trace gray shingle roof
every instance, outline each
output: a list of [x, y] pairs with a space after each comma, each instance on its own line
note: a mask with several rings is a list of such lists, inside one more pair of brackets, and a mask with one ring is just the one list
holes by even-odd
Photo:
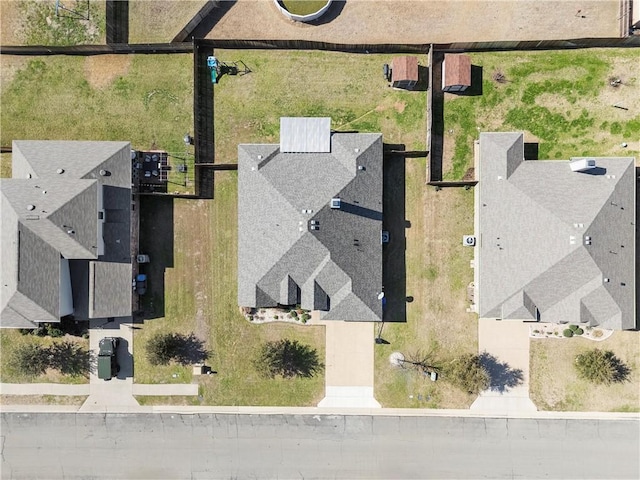
[[524, 161], [523, 136], [519, 133], [483, 133], [480, 137], [479, 184], [478, 202], [479, 228], [476, 250], [476, 267], [478, 271], [478, 308], [480, 317], [531, 319], [561, 323], [589, 322], [606, 328], [621, 329], [635, 328], [635, 170], [633, 158], [596, 158], [598, 169], [590, 173], [571, 172], [568, 161]]
[[[382, 248], [380, 238], [382, 223], [382, 135], [335, 133], [331, 135], [331, 153], [281, 153], [278, 145], [239, 145], [239, 246], [238, 301], [241, 306], [263, 307], [297, 303], [291, 299], [298, 296], [303, 308], [321, 311], [321, 319], [368, 321], [382, 320], [382, 308], [377, 296], [382, 287]], [[341, 197], [342, 209], [332, 209], [329, 204], [333, 197]], [[318, 229], [311, 229], [312, 220]]]
[[[36, 322], [60, 320], [62, 292], [67, 291], [66, 260], [71, 260], [71, 295], [77, 307], [73, 314], [80, 319], [90, 317], [87, 295], [91, 294], [110, 307], [94, 310], [98, 317], [120, 315], [125, 311], [130, 313], [131, 264], [130, 241], [131, 156], [128, 142], [20, 141], [13, 141], [12, 178], [0, 180], [0, 212], [2, 216], [2, 259], [0, 309], [0, 327], [33, 327]], [[88, 267], [79, 264], [91, 261], [102, 266], [97, 269], [109, 282], [95, 283], [95, 290], [89, 291]], [[106, 215], [101, 237], [98, 217], [100, 200]], [[100, 237], [104, 240], [104, 253], [100, 254]]]

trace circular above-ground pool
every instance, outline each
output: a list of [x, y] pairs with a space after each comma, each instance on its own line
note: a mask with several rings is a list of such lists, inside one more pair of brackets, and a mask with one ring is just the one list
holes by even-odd
[[275, 5], [283, 15], [292, 20], [300, 22], [309, 22], [317, 19], [327, 12], [333, 0], [273, 0]]

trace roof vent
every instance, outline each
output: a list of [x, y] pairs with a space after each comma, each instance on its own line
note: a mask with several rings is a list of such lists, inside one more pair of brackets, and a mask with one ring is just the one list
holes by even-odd
[[107, 175], [107, 171], [103, 169], [102, 168], [99, 172], [99, 173], [101, 176], [105, 176]]
[[28, 211], [33, 211], [35, 208], [36, 207], [32, 204], [28, 204], [30, 205], [26, 205], [28, 206], [26, 207]]
[[358, 165], [358, 170], [362, 171], [366, 170], [365, 166], [361, 165]]
[[475, 246], [476, 242], [476, 237], [472, 235], [464, 235], [463, 238], [463, 246], [471, 246], [471, 247]]
[[337, 197], [335, 197], [331, 199], [330, 205], [332, 209], [340, 209], [341, 207], [341, 199]]
[[75, 230], [71, 229], [69, 229], [68, 228], [67, 233], [71, 235], [75, 234]]
[[29, 178], [33, 178], [32, 177], [31, 173], [27, 173], [26, 178], [31, 179]]
[[354, 152], [357, 153], [361, 152], [360, 151], [360, 149], [358, 148], [354, 148]]
[[593, 158], [577, 158], [575, 159], [571, 159], [570, 163], [570, 167], [573, 172], [584, 172], [596, 168], [596, 160]]
[[42, 190], [42, 194], [46, 194], [48, 192], [46, 190]]
[[65, 170], [61, 168], [58, 168], [56, 171], [57, 174], [63, 174]]

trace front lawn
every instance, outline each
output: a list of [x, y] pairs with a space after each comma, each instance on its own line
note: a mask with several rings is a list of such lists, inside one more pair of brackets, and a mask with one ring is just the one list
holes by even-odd
[[[626, 332], [618, 331], [605, 341], [597, 342], [577, 337], [566, 339], [537, 339], [531, 341], [530, 366], [530, 397], [540, 410], [576, 411], [640, 411], [640, 363], [638, 355], [640, 348], [640, 338], [637, 332]], [[579, 354], [595, 348], [613, 351], [616, 356], [631, 369], [628, 381], [609, 385], [596, 385], [579, 378], [574, 367], [575, 357]]]

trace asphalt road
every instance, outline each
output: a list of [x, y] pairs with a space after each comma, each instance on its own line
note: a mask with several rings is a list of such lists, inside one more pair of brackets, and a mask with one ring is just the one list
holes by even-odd
[[385, 479], [432, 478], [536, 478], [569, 479], [640, 478], [639, 453], [639, 423], [638, 419], [620, 420], [495, 419], [490, 418], [304, 415], [147, 414], [37, 414], [2, 413], [2, 478], [73, 479], [234, 479], [275, 478], [284, 479], [381, 478]]

